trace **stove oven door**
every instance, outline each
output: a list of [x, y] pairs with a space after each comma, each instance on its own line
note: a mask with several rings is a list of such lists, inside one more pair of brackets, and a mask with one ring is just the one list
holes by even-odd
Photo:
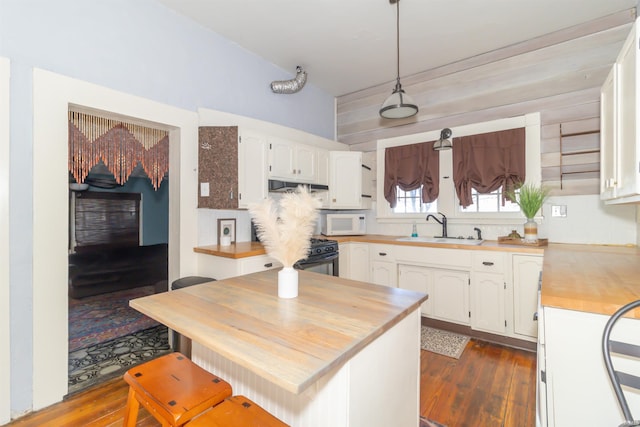
[[338, 264], [339, 253], [332, 253], [321, 258], [306, 259], [298, 262], [293, 267], [300, 270], [304, 270], [339, 277]]

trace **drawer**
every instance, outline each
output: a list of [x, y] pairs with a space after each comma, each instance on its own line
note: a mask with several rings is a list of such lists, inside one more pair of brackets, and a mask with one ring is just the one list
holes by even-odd
[[370, 261], [383, 261], [394, 262], [396, 258], [395, 255], [395, 246], [391, 245], [371, 244], [369, 249], [370, 257]]
[[282, 264], [267, 255], [262, 255], [260, 256], [256, 256], [245, 258], [239, 261], [241, 265], [240, 270], [240, 274], [246, 274], [282, 267]]
[[473, 254], [472, 267], [474, 271], [498, 273], [502, 273], [505, 271], [506, 259], [506, 254], [501, 252], [476, 252]]

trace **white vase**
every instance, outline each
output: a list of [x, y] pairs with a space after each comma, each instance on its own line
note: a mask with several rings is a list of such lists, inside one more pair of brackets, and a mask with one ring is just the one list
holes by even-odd
[[278, 273], [278, 298], [294, 298], [298, 296], [298, 271], [291, 267], [283, 267]]

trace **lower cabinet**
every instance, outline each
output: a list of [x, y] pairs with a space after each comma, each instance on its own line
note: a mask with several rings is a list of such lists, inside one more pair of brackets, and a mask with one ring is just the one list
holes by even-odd
[[432, 317], [442, 320], [467, 325], [470, 323], [469, 298], [469, 293], [470, 281], [469, 272], [438, 269], [433, 269], [434, 284], [433, 285], [433, 313]]
[[421, 311], [423, 315], [441, 320], [462, 324], [469, 324], [469, 273], [465, 271], [459, 271], [412, 265], [399, 264], [398, 269], [398, 287], [405, 289], [424, 292], [429, 295], [428, 301], [422, 304]]
[[365, 243], [359, 243], [351, 242], [349, 243], [344, 243], [339, 245], [339, 273], [340, 277], [355, 280], [368, 282], [370, 279], [370, 274], [369, 269], [370, 265], [369, 260], [369, 244]]
[[197, 254], [198, 266], [198, 274], [202, 276], [214, 278], [218, 280], [261, 271], [282, 267], [282, 264], [267, 255], [262, 255], [235, 259], [204, 254]]
[[524, 337], [537, 338], [538, 324], [536, 313], [538, 310], [538, 279], [542, 268], [543, 260], [542, 256], [525, 255], [515, 254], [512, 256], [514, 292], [513, 293], [514, 317], [514, 334], [526, 336]]
[[371, 282], [376, 284], [383, 285], [391, 287], [397, 287], [397, 277], [396, 264], [395, 262], [379, 261], [371, 261]]
[[472, 290], [471, 324], [473, 329], [486, 331], [491, 333], [504, 334], [506, 330], [505, 303], [505, 297], [506, 287], [503, 274], [495, 273], [473, 273]]
[[425, 316], [431, 316], [433, 309], [433, 273], [432, 269], [425, 267], [410, 265], [398, 264], [398, 288], [427, 293], [429, 297], [421, 306], [421, 314]]
[[377, 244], [369, 244], [370, 273], [370, 282], [391, 287], [397, 287], [398, 274], [395, 253], [395, 245]]

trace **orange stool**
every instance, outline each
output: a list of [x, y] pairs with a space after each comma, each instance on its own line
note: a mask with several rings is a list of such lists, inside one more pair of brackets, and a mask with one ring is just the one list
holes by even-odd
[[163, 427], [184, 425], [188, 421], [232, 395], [232, 388], [230, 384], [200, 367], [180, 353], [175, 352], [144, 363], [128, 370], [124, 375], [124, 380], [130, 385], [124, 419], [124, 427], [135, 427], [140, 404], [149, 411], [151, 415], [159, 421]]
[[247, 398], [240, 395], [228, 398], [208, 411], [189, 422], [185, 427], [232, 427], [236, 426], [251, 427], [288, 427], [288, 425], [281, 421]]

